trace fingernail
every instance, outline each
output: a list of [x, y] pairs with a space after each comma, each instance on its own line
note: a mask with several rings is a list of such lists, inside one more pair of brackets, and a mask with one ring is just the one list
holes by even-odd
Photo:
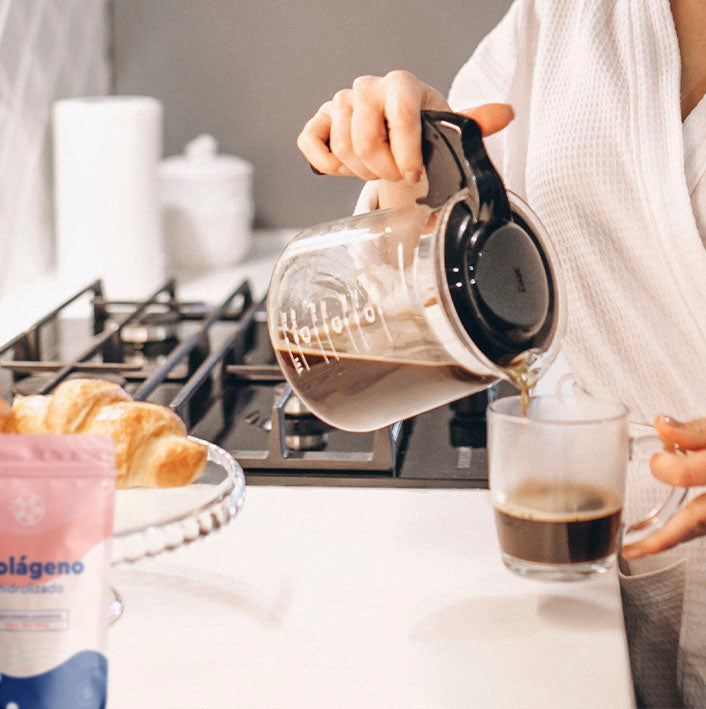
[[627, 560], [631, 560], [635, 559], [640, 558], [644, 556], [644, 552], [638, 548], [632, 547], [625, 547], [621, 553], [623, 558]]
[[353, 176], [353, 174], [349, 169], [344, 166], [342, 166], [338, 168], [337, 173], [338, 174], [342, 176]]
[[421, 171], [417, 170], [409, 171], [404, 173], [404, 177], [407, 182], [411, 184], [416, 184], [420, 182], [421, 178]]
[[684, 423], [673, 418], [667, 415], [659, 414], [658, 417], [664, 424], [673, 428], [680, 428], [684, 427]]

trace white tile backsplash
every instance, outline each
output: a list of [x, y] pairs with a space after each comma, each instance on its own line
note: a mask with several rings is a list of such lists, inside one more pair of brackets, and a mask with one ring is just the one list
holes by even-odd
[[54, 268], [54, 256], [51, 161], [51, 106], [56, 99], [70, 96], [106, 94], [110, 88], [109, 36], [107, 0], [0, 0], [0, 301], [11, 299]]

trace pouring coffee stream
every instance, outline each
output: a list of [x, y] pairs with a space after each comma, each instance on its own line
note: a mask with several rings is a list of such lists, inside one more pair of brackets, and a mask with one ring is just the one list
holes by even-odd
[[507, 372], [509, 381], [516, 386], [519, 392], [523, 418], [526, 418], [528, 411], [531, 397], [530, 393], [532, 389], [536, 384], [538, 380], [538, 376], [528, 368], [526, 360], [522, 359], [519, 362], [507, 368]]
[[442, 112], [422, 112], [422, 148], [429, 184], [428, 196], [407, 208], [374, 211], [312, 227], [298, 235], [282, 253], [273, 273], [268, 300], [268, 332], [285, 376], [297, 394], [315, 414], [334, 427], [356, 431], [372, 430], [477, 392], [502, 378], [512, 381], [527, 399], [528, 392], [556, 356], [564, 329], [565, 298], [557, 269], [557, 257], [540, 221], [518, 197], [507, 192], [486, 153], [478, 125], [468, 117]]

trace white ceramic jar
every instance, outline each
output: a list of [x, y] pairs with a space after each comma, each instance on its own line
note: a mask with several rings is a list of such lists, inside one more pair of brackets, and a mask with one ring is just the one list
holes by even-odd
[[188, 143], [183, 154], [169, 157], [162, 161], [160, 167], [162, 219], [168, 262], [171, 267], [184, 271], [210, 269], [238, 262], [246, 256], [251, 244], [253, 212], [252, 185], [253, 165], [237, 156], [217, 154], [217, 142], [213, 136], [203, 133]]

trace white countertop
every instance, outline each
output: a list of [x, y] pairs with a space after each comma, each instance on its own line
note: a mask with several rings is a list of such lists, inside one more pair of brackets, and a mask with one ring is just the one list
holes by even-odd
[[[109, 632], [109, 696], [111, 709], [222, 707], [513, 707], [612, 707], [634, 706], [616, 572], [582, 584], [548, 584], [516, 578], [501, 565], [487, 492], [475, 490], [428, 490], [351, 488], [249, 487], [243, 510], [230, 525], [188, 546], [112, 569], [111, 581], [124, 598], [126, 611]], [[247, 277], [257, 299], [266, 292], [274, 256], [294, 232], [286, 230], [259, 236], [247, 262], [200, 274], [180, 274], [178, 297], [216, 303]], [[0, 343], [5, 342], [78, 289], [75, 284], [59, 284], [50, 275], [10, 302], [0, 303]]]
[[420, 490], [249, 486], [243, 510], [228, 526], [183, 548], [114, 568], [110, 580], [125, 600], [125, 613], [109, 631], [109, 706], [113, 709], [220, 707], [563, 707], [633, 707], [633, 700], [617, 578], [614, 571], [592, 581], [573, 584], [545, 583], [517, 578], [501, 565], [487, 492], [475, 490]]

